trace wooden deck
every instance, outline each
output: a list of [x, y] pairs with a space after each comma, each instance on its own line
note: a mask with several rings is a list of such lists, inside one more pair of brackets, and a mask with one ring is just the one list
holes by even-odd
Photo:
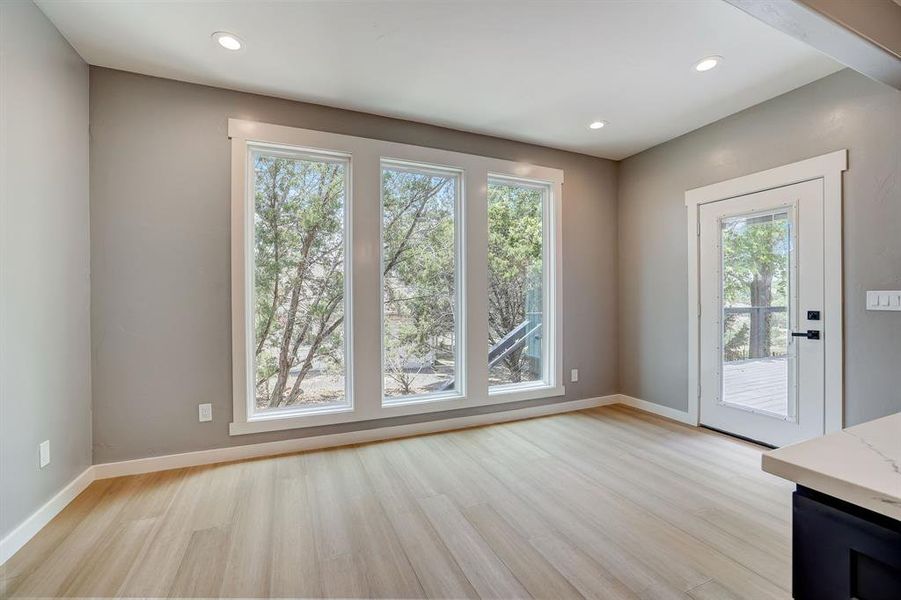
[[787, 398], [788, 372], [786, 358], [766, 358], [729, 362], [724, 364], [724, 396], [727, 403], [744, 405], [758, 410], [763, 410], [783, 416], [787, 415]]

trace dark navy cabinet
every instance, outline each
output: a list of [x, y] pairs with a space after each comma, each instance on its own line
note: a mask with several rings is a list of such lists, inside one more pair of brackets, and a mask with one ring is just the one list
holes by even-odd
[[862, 600], [901, 600], [901, 522], [799, 485], [793, 495], [793, 596], [799, 600], [846, 600], [853, 597]]

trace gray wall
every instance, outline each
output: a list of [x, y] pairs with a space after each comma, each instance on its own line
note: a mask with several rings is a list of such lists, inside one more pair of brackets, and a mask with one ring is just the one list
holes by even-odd
[[901, 289], [901, 92], [872, 81], [852, 71], [847, 69], [629, 158], [619, 164], [619, 330], [620, 392], [677, 409], [687, 409], [687, 256], [685, 190], [766, 169], [843, 148], [849, 149], [849, 169], [844, 175], [845, 423], [851, 425], [901, 410], [901, 313], [865, 312], [865, 289]]
[[[91, 436], [89, 228], [88, 68], [31, 1], [0, 4], [0, 265], [0, 496], [0, 538], [11, 530], [91, 464]], [[39, 468], [38, 444], [49, 438], [52, 463], [43, 470]]]
[[[385, 425], [377, 422], [233, 437], [228, 436], [231, 408], [229, 270], [229, 144], [226, 137], [228, 117], [233, 117], [415, 144], [565, 169], [563, 232], [564, 322], [564, 372], [581, 367], [579, 383], [566, 382], [568, 401], [616, 392], [616, 165], [611, 161], [399, 120], [91, 67], [91, 134], [92, 317], [94, 402], [94, 459], [96, 463]], [[197, 403], [213, 403], [214, 422], [197, 422]], [[441, 418], [446, 413], [390, 420], [390, 424]], [[497, 406], [454, 414], [495, 411]]]

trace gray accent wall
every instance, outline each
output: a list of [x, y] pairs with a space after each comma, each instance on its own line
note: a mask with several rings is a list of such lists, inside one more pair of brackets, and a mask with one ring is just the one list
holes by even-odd
[[[92, 308], [94, 406], [94, 463], [104, 462], [480, 413], [561, 401], [557, 399], [266, 434], [229, 436], [227, 427], [232, 418], [229, 250], [229, 149], [226, 120], [231, 117], [400, 142], [555, 167], [565, 170], [563, 209], [563, 340], [566, 401], [606, 395], [617, 392], [616, 277], [616, 162], [489, 137], [372, 115], [91, 67], [91, 154]], [[213, 422], [198, 423], [196, 405], [208, 402], [213, 404]], [[568, 382], [570, 368], [580, 368], [580, 381]]]
[[[0, 538], [4, 537], [91, 464], [91, 434], [89, 220], [89, 104], [88, 67], [33, 3], [29, 2], [5, 2], [0, 5], [0, 291], [0, 512]], [[39, 469], [39, 442], [50, 439], [51, 464]]]
[[619, 388], [622, 393], [683, 411], [687, 408], [687, 237], [684, 192], [696, 187], [760, 171], [843, 148], [849, 150], [849, 168], [843, 179], [845, 366], [845, 425], [852, 425], [901, 410], [901, 313], [865, 311], [865, 289], [901, 289], [901, 92], [847, 69], [626, 159], [619, 164]]

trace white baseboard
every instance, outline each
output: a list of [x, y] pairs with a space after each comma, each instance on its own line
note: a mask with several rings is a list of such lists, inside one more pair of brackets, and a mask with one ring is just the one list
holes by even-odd
[[565, 401], [532, 407], [388, 427], [229, 447], [167, 455], [94, 465], [96, 479], [100, 479], [260, 457], [399, 438], [517, 420], [579, 410], [616, 403], [619, 395], [614, 395], [571, 401]]
[[4, 563], [22, 547], [73, 500], [94, 481], [94, 466], [89, 466], [54, 496], [0, 541], [0, 566]]
[[616, 403], [625, 405], [682, 423], [697, 427], [697, 423], [688, 412], [676, 409], [623, 394], [618, 394]]

